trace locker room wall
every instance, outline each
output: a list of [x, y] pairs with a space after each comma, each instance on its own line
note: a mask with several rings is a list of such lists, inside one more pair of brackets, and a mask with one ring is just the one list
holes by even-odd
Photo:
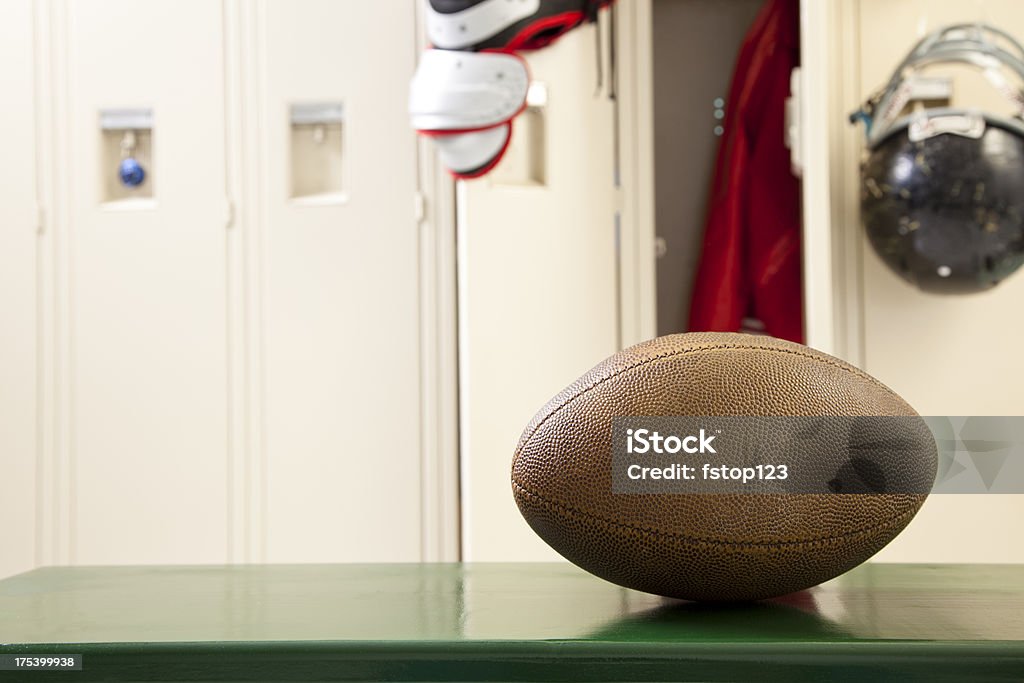
[[[864, 131], [850, 128], [844, 118], [888, 79], [894, 67], [923, 33], [953, 22], [990, 21], [1024, 40], [1024, 6], [1012, 0], [979, 0], [967, 3], [942, 0], [858, 0], [840, 3], [833, 46], [846, 52], [833, 55], [843, 72], [836, 77], [851, 84], [832, 109], [832, 125], [838, 127], [834, 157], [840, 184], [834, 195], [840, 218], [834, 228], [838, 243], [837, 263], [852, 276], [839, 287], [847, 308], [840, 325], [849, 329], [846, 355], [903, 396], [924, 415], [1024, 415], [1024, 357], [1018, 352], [1024, 323], [1018, 313], [1024, 294], [1024, 276], [1019, 273], [988, 293], [959, 297], [942, 297], [919, 292], [890, 272], [865, 241], [859, 222], [859, 164]], [[1024, 562], [1024, 544], [1005, 540], [1021, 537], [1020, 520], [1024, 518], [1024, 495], [976, 496], [933, 496], [907, 530], [877, 558], [886, 561], [965, 562]], [[1007, 104], [975, 78], [956, 80], [953, 100], [986, 102], [1004, 112]]]
[[[141, 4], [123, 0], [11, 0], [1, 8], [0, 68], [6, 101], [0, 116], [4, 150], [0, 238], [0, 521], [7, 531], [0, 555], [0, 575], [49, 564], [389, 561], [456, 558], [457, 522], [441, 460], [455, 461], [455, 449], [440, 437], [442, 408], [435, 399], [456, 376], [444, 359], [443, 282], [454, 281], [454, 265], [443, 266], [432, 206], [424, 212], [419, 183], [434, 181], [406, 116], [407, 89], [418, 56], [415, 0], [381, 2], [158, 0]], [[344, 104], [344, 195], [297, 202], [291, 191], [289, 107], [314, 101]], [[99, 109], [144, 106], [154, 110], [152, 201], [108, 202]], [[392, 48], [380, 51], [375, 35], [382, 25], [395, 35]], [[34, 162], [40, 167], [39, 207], [45, 220], [38, 237]], [[382, 433], [392, 440], [385, 454], [376, 443]]]

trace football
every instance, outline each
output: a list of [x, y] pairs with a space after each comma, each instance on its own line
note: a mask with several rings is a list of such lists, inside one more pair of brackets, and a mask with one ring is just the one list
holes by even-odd
[[[913, 408], [886, 386], [852, 365], [804, 346], [768, 337], [726, 333], [691, 333], [654, 339], [625, 350], [604, 361], [551, 400], [528, 424], [515, 450], [511, 475], [514, 497], [526, 521], [541, 538], [571, 562], [604, 579], [629, 588], [675, 598], [711, 601], [757, 600], [797, 592], [834, 578], [868, 559], [900, 533], [918, 511], [936, 474], [936, 446], [928, 431], [876, 436], [875, 442], [888, 436], [902, 444], [881, 464], [904, 479], [919, 482], [917, 488], [863, 488], [853, 493], [703, 493], [613, 492], [613, 421], [624, 416], [899, 416], [919, 420]], [[808, 447], [770, 454], [815, 473], [823, 462], [836, 463], [849, 456], [849, 444], [818, 441]], [[714, 452], [717, 443], [704, 434], [687, 443], [686, 453]]]

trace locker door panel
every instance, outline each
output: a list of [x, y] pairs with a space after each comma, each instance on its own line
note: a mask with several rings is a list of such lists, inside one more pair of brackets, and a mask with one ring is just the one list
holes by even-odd
[[[902, 281], [883, 264], [865, 240], [863, 262], [863, 336], [865, 369], [900, 393], [923, 415], [1019, 415], [1024, 407], [1024, 360], [1019, 352], [1019, 338], [1024, 329], [1018, 313], [1024, 292], [1024, 275], [1016, 274], [991, 291], [967, 296], [933, 296], [919, 291]], [[938, 562], [1019, 562], [1024, 560], [1024, 547], [1005, 541], [1004, 521], [1020, 519], [1024, 508], [1024, 495], [964, 496], [932, 496], [906, 531], [877, 557], [885, 561]], [[859, 7], [859, 90], [866, 97], [879, 87], [922, 34], [952, 23], [982, 21], [993, 23], [1024, 40], [1024, 7], [1012, 0], [985, 0], [973, 3], [946, 2], [861, 0]], [[980, 76], [961, 78], [966, 72], [959, 70], [953, 84], [954, 99], [1003, 112], [1008, 106]], [[852, 167], [858, 160], [850, 159], [845, 162]]]
[[0, 165], [0, 186], [3, 190], [3, 199], [0, 203], [0, 521], [4, 528], [4, 546], [0, 553], [0, 578], [32, 568], [35, 564], [36, 458], [36, 380], [37, 360], [36, 329], [36, 174], [34, 142], [32, 64], [32, 6], [29, 0], [0, 3], [0, 23], [9, 29], [0, 45], [0, 83], [4, 85], [5, 101], [0, 111], [0, 146], [4, 151], [4, 163]]
[[[606, 94], [594, 95], [597, 81], [594, 26], [585, 26], [568, 35], [548, 49], [527, 55], [533, 79], [546, 85], [543, 161], [546, 175], [541, 185], [512, 184], [509, 169], [499, 166], [490, 177], [462, 184], [459, 206], [460, 273], [460, 363], [463, 483], [463, 559], [474, 561], [555, 559], [559, 557], [528, 528], [513, 500], [509, 479], [511, 458], [522, 429], [545, 401], [618, 348], [618, 294], [615, 214], [618, 198], [614, 183], [614, 109]], [[522, 145], [526, 131], [522, 117], [516, 123], [513, 145]], [[503, 165], [515, 163], [521, 147]]]
[[[272, 561], [407, 561], [420, 559], [420, 433], [418, 243], [414, 198], [417, 187], [415, 135], [407, 120], [407, 92], [416, 61], [413, 0], [368, 3], [326, 0], [265, 3], [265, 134], [267, 142], [265, 331], [266, 335], [267, 560]], [[339, 105], [343, 113], [339, 141], [328, 131], [319, 143], [315, 126], [291, 128], [293, 107], [318, 104]], [[337, 177], [295, 179], [292, 159], [310, 173], [323, 166], [303, 162], [303, 155], [317, 155], [318, 145], [340, 144], [340, 168]]]
[[[67, 329], [58, 333], [68, 338], [68, 400], [72, 560], [81, 563], [223, 562], [227, 556], [227, 487], [225, 203], [222, 14], [221, 4], [204, 0], [156, 0], [143, 4], [126, 0], [66, 3], [68, 89], [66, 169], [62, 171], [68, 192]], [[153, 109], [152, 204], [108, 201], [108, 181], [117, 168], [108, 160], [99, 130], [100, 110], [126, 107]]]

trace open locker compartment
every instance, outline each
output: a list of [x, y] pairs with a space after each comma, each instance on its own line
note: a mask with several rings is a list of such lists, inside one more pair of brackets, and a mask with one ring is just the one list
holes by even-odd
[[657, 329], [659, 335], [686, 332], [691, 298], [700, 255], [709, 195], [719, 142], [723, 133], [729, 88], [739, 47], [765, 0], [652, 0], [653, 110], [655, 181], [655, 225], [657, 237]]

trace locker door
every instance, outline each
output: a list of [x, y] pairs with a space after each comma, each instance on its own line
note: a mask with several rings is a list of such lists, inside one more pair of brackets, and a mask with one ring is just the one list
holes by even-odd
[[[266, 526], [267, 561], [409, 561], [421, 558], [421, 480], [418, 234], [416, 213], [416, 140], [407, 118], [407, 92], [416, 62], [414, 0], [364, 1], [303, 0], [260, 4], [265, 48], [262, 111], [266, 135], [265, 238]], [[305, 122], [318, 108], [340, 112], [341, 123], [322, 128]]]
[[32, 568], [35, 563], [36, 461], [37, 397], [36, 390], [37, 350], [36, 267], [36, 180], [32, 70], [32, 3], [28, 0], [0, 3], [0, 24], [7, 28], [4, 41], [0, 41], [0, 80], [5, 92], [4, 106], [0, 107], [0, 146], [4, 151], [4, 163], [0, 165], [0, 186], [4, 195], [0, 205], [0, 522], [4, 529], [4, 546], [0, 553], [0, 578]]
[[[1024, 292], [1024, 276], [1018, 273], [988, 293], [961, 297], [941, 297], [926, 295], [901, 282], [866, 245], [863, 260], [864, 368], [897, 391], [924, 415], [1020, 415], [1024, 405], [1024, 362], [1019, 351], [1019, 337], [1024, 327], [1018, 313]], [[1024, 495], [932, 496], [908, 531], [879, 556], [888, 561], [961, 562], [1024, 562], [1024, 549], [1020, 544], [1006, 543], [1003, 521], [1020, 520], [1024, 509]], [[986, 21], [1001, 27], [1024, 40], [1024, 7], [1011, 0], [989, 0], [973, 3], [864, 0], [860, 6], [860, 88], [866, 94], [886, 80], [924, 27], [929, 31], [953, 22]], [[977, 76], [954, 83], [954, 94], [966, 95], [972, 86], [968, 100], [993, 107], [1004, 112], [1008, 106]]]
[[[54, 84], [58, 98], [67, 90], [67, 106], [58, 120], [55, 159], [63, 205], [58, 202], [60, 251], [68, 255], [58, 263], [57, 324], [59, 400], [56, 442], [68, 469], [67, 532], [71, 561], [79, 563], [146, 563], [223, 562], [227, 557], [227, 429], [225, 209], [222, 6], [206, 0], [97, 0], [54, 4], [57, 46], [66, 45], [67, 81]], [[101, 109], [151, 108], [153, 116], [150, 200], [116, 197], [116, 167], [99, 129]]]
[[[618, 198], [614, 177], [615, 109], [606, 94], [596, 95], [595, 26], [586, 26], [567, 35], [552, 47], [528, 56], [533, 79], [546, 87], [546, 104], [541, 109], [543, 137], [530, 139], [540, 122], [517, 119], [510, 156], [488, 178], [460, 184], [459, 218], [460, 286], [460, 382], [464, 560], [479, 561], [558, 558], [523, 522], [512, 496], [509, 480], [511, 458], [522, 429], [545, 401], [618, 348], [618, 284], [615, 218]], [[522, 161], [529, 153], [535, 156], [529, 164]]]
[[[817, 56], [842, 66], [834, 81], [842, 84], [841, 93], [829, 107], [829, 121], [814, 126], [820, 133], [833, 135], [831, 171], [842, 183], [830, 199], [839, 205], [832, 234], [845, 248], [836, 251], [835, 270], [843, 275], [839, 293], [845, 307], [837, 312], [837, 336], [850, 350], [850, 359], [900, 394], [923, 415], [1019, 415], [1024, 405], [1024, 362], [1018, 350], [1022, 326], [1018, 312], [1024, 291], [1024, 276], [1016, 274], [989, 292], [964, 296], [938, 296], [922, 293], [890, 271], [870, 247], [860, 221], [860, 167], [863, 147], [863, 129], [850, 127], [845, 116], [883, 85], [909, 50], [927, 32], [952, 23], [983, 21], [994, 24], [1024, 39], [1024, 7], [1012, 0], [980, 0], [974, 3], [921, 0], [847, 0], [831, 8], [838, 14], [827, 45], [836, 52]], [[931, 496], [908, 529], [873, 559], [882, 562], [1020, 562], [1024, 557], [1021, 545], [1005, 542], [1007, 524], [1014, 524], [1024, 512], [1024, 495]], [[953, 75], [953, 102], [997, 107], [996, 111], [1007, 110], [1001, 98], [977, 75], [937, 70], [934, 75]], [[807, 150], [825, 147], [829, 142], [819, 138], [804, 145]]]

